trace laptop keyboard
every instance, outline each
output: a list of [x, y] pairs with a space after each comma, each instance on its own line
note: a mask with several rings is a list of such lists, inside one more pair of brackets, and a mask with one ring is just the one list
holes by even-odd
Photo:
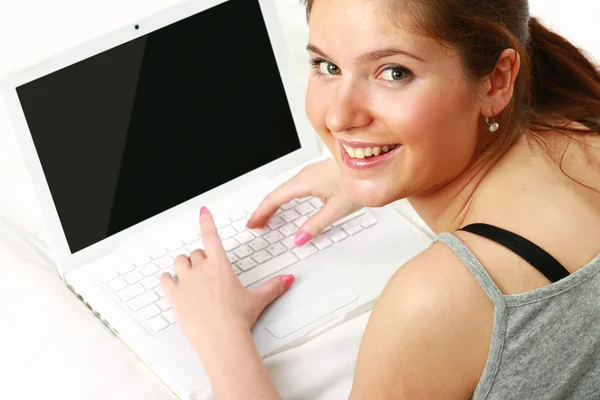
[[[227, 216], [215, 216], [215, 223], [232, 266], [242, 283], [246, 287], [293, 264], [377, 224], [377, 219], [373, 213], [366, 209], [362, 209], [334, 223], [323, 232], [303, 246], [298, 248], [294, 246], [294, 239], [299, 227], [322, 207], [323, 203], [318, 198], [309, 197], [293, 200], [281, 207], [265, 228], [248, 230], [245, 225], [250, 216], [251, 210], [242, 211], [231, 213]], [[142, 256], [101, 277], [102, 284], [132, 311], [152, 331], [157, 333], [177, 322], [160, 285], [160, 277], [165, 271], [176, 277], [173, 260], [180, 254], [189, 255], [193, 250], [204, 247], [201, 236], [197, 233], [173, 241]]]

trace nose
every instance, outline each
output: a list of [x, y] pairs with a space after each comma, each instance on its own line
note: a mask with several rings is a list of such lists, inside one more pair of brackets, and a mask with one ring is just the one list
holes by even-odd
[[372, 118], [368, 110], [366, 102], [366, 96], [357, 88], [350, 85], [340, 84], [329, 106], [326, 116], [326, 126], [332, 132], [341, 132], [348, 131], [354, 128], [358, 128], [366, 126], [372, 122]]

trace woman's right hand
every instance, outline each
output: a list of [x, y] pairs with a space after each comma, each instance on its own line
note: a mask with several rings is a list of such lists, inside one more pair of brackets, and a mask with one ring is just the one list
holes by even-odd
[[296, 198], [312, 196], [319, 198], [325, 205], [300, 227], [295, 238], [295, 246], [301, 246], [316, 236], [334, 222], [362, 208], [350, 200], [346, 195], [342, 185], [337, 165], [333, 158], [308, 165], [297, 174], [269, 194], [259, 205], [252, 215], [247, 224], [248, 228], [252, 229], [264, 227], [281, 206]]

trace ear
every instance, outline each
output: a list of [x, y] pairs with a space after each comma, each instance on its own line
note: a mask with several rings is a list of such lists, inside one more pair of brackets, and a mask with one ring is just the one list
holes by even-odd
[[484, 94], [482, 111], [482, 115], [489, 118], [492, 118], [502, 112], [511, 101], [514, 91], [514, 85], [520, 69], [520, 55], [513, 49], [506, 49], [501, 54], [494, 70], [484, 82]]

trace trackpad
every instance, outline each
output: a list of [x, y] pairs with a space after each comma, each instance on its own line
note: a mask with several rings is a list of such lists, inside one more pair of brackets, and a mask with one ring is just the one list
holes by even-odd
[[313, 264], [300, 267], [295, 274], [296, 280], [291, 288], [265, 310], [258, 320], [275, 338], [282, 338], [296, 331], [358, 299], [358, 293], [346, 286], [328, 271], [323, 264]]

